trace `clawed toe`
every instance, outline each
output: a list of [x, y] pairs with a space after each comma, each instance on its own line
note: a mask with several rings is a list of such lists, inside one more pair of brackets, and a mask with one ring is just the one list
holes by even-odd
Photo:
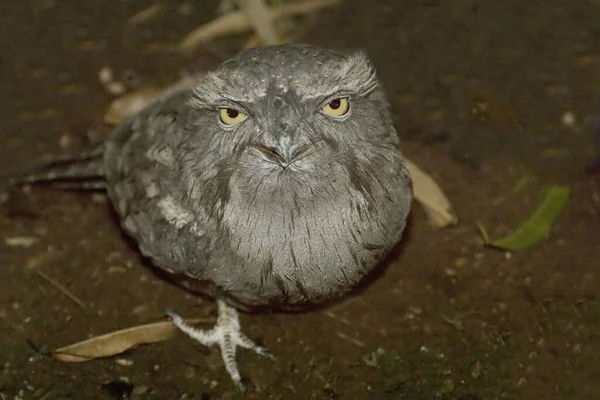
[[180, 330], [197, 341], [207, 346], [219, 345], [225, 366], [230, 376], [239, 390], [244, 390], [237, 364], [235, 357], [237, 347], [246, 348], [264, 357], [274, 360], [275, 358], [265, 347], [259, 346], [241, 332], [237, 311], [233, 308], [228, 306], [225, 302], [218, 300], [218, 307], [219, 313], [216, 326], [209, 330], [203, 330], [197, 329], [189, 325], [177, 314], [171, 311], [167, 311], [166, 313]]

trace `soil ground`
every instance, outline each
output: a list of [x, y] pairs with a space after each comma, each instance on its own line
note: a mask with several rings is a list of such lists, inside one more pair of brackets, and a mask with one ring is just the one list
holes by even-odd
[[[442, 231], [429, 226], [421, 208], [416, 204], [401, 254], [385, 272], [358, 294], [330, 308], [301, 315], [273, 314], [242, 315], [242, 326], [250, 337], [260, 339], [278, 358], [271, 362], [244, 351], [237, 355], [243, 374], [250, 383], [246, 395], [236, 393], [215, 349], [203, 349], [181, 334], [175, 339], [134, 349], [119, 357], [64, 365], [44, 355], [51, 349], [106, 332], [163, 319], [165, 310], [172, 309], [187, 317], [214, 317], [214, 303], [193, 297], [158, 278], [124, 239], [103, 196], [33, 188], [0, 205], [0, 399], [110, 399], [132, 390], [132, 398], [155, 399], [462, 399], [600, 399], [600, 307], [599, 290], [600, 178], [584, 170], [594, 159], [593, 121], [598, 110], [600, 66], [600, 3], [592, 0], [501, 1], [483, 0], [455, 1], [417, 0], [364, 2], [346, 0], [342, 6], [317, 14], [301, 39], [306, 42], [340, 48], [364, 48], [369, 52], [389, 93], [406, 154], [439, 181], [456, 208], [460, 224]], [[224, 39], [190, 57], [167, 53], [164, 49], [216, 14], [215, 1], [160, 1], [165, 6], [155, 20], [139, 26], [129, 26], [126, 19], [153, 3], [141, 0], [110, 2], [27, 1], [6, 2], [0, 15], [1, 173], [13, 173], [50, 154], [75, 152], [85, 146], [88, 128], [102, 128], [101, 117], [112, 98], [98, 82], [98, 70], [109, 65], [119, 77], [133, 70], [137, 83], [157, 85], [175, 81], [183, 70], [212, 68], [220, 61], [215, 52], [230, 53], [244, 38]], [[495, 238], [507, 234], [536, 208], [542, 186], [554, 183], [569, 185], [573, 191], [566, 209], [546, 240], [526, 250], [510, 253], [484, 247], [474, 224], [481, 219]], [[82, 308], [36, 274], [36, 268], [57, 281], [85, 302]], [[35, 237], [39, 241], [28, 247], [10, 245], [13, 237]], [[531, 181], [517, 196], [510, 193], [517, 181], [528, 173]], [[125, 378], [132, 386], [117, 384]]]

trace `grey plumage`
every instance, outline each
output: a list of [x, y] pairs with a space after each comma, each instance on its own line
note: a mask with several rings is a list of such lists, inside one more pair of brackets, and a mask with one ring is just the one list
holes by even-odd
[[[283, 45], [249, 50], [222, 64], [217, 70], [202, 75], [192, 90], [182, 90], [160, 99], [117, 128], [103, 148], [103, 172], [108, 194], [120, 218], [123, 229], [136, 240], [142, 253], [159, 267], [204, 285], [211, 295], [239, 308], [267, 307], [281, 309], [295, 309], [337, 298], [352, 289], [385, 255], [401, 239], [412, 199], [412, 188], [387, 103], [372, 66], [362, 53], [344, 54], [307, 45]], [[246, 115], [241, 122], [228, 126], [219, 120], [220, 109], [231, 109], [231, 115]], [[349, 111], [340, 117], [322, 112], [330, 104], [339, 107], [340, 99], [349, 101]]]
[[[182, 92], [160, 100], [117, 130], [106, 146], [105, 161], [109, 195], [122, 219], [125, 230], [137, 240], [143, 253], [163, 268], [213, 283], [223, 295], [246, 306], [270, 306], [284, 308], [327, 300], [344, 293], [358, 282], [400, 238], [411, 202], [410, 180], [404, 165], [385, 99], [377, 84], [373, 69], [362, 54], [343, 55], [309, 46], [262, 47], [242, 54], [201, 78], [192, 93]], [[253, 145], [275, 148], [283, 138], [295, 144], [312, 146], [312, 153], [284, 168], [253, 152]], [[351, 115], [344, 120], [337, 120], [318, 112], [327, 101], [344, 96], [351, 97]], [[251, 117], [231, 129], [218, 122], [217, 110], [220, 106], [240, 109]]]
[[54, 187], [58, 187], [72, 189], [101, 189], [105, 188], [104, 163], [103, 158], [104, 146], [100, 145], [88, 151], [85, 151], [75, 155], [60, 156], [52, 157], [46, 160], [37, 167], [42, 171], [35, 173], [31, 173], [25, 176], [20, 176], [9, 179], [9, 185], [37, 184], [44, 183], [51, 183]]

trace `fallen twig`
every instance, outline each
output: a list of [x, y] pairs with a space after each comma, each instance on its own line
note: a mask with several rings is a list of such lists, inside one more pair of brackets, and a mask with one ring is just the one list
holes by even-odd
[[252, 28], [256, 33], [264, 45], [272, 45], [280, 43], [281, 40], [275, 28], [274, 21], [271, 17], [268, 6], [265, 2], [265, 0], [237, 0], [243, 12], [245, 13]]
[[35, 273], [66, 296], [80, 307], [85, 308], [85, 303], [76, 296], [61, 284], [54, 279], [49, 276], [39, 269], [34, 269]]
[[128, 24], [133, 25], [137, 25], [146, 22], [151, 19], [155, 17], [161, 9], [162, 5], [157, 3], [137, 13], [128, 19]]
[[[194, 49], [201, 43], [210, 41], [220, 36], [245, 32], [253, 28], [248, 16], [242, 11], [234, 11], [213, 20], [197, 28], [187, 35], [180, 43], [178, 47], [181, 52], [188, 52]], [[307, 14], [322, 8], [329, 7], [337, 4], [342, 0], [309, 0], [296, 3], [284, 4], [269, 11], [271, 21], [287, 16]]]

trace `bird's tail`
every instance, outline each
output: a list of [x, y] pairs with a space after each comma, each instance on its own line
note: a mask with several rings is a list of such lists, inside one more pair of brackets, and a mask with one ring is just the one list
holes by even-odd
[[91, 150], [73, 155], [51, 158], [44, 161], [36, 168], [37, 172], [11, 178], [8, 180], [9, 186], [14, 186], [28, 184], [47, 184], [53, 187], [62, 189], [83, 190], [100, 190], [105, 188], [105, 174], [103, 162], [103, 146], [99, 146]]

